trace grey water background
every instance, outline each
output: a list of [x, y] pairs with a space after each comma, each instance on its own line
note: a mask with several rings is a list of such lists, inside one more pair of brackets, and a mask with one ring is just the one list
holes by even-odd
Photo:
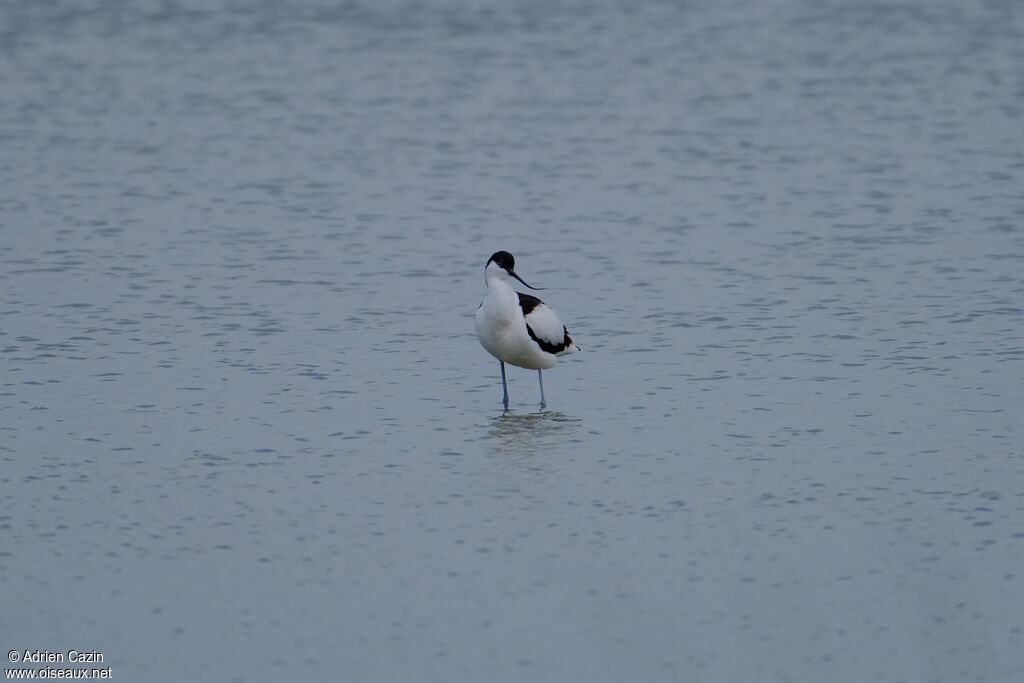
[[[1024, 177], [1024, 9], [1018, 2], [597, 2], [73, 1], [0, 4], [0, 645], [7, 649], [101, 650], [116, 680], [605, 681], [1024, 681], [1024, 487], [1021, 428]], [[472, 334], [485, 259], [498, 248], [515, 253], [519, 271], [563, 317], [584, 350], [545, 374], [549, 411], [537, 413], [536, 373], [510, 369], [511, 413], [501, 414], [498, 368]]]

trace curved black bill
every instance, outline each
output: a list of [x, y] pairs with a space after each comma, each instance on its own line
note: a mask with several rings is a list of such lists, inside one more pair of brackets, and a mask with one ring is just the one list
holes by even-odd
[[509, 272], [510, 276], [514, 278], [520, 282], [527, 287], [534, 290], [539, 291], [543, 290], [543, 288], [537, 288], [530, 285], [524, 281], [514, 272]]

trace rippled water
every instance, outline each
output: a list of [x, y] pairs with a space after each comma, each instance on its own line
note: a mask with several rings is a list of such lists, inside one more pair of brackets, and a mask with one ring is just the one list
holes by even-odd
[[[9, 3], [0, 8], [0, 555], [1, 643], [11, 649], [98, 649], [119, 680], [754, 681], [1006, 681], [1024, 678], [1024, 466], [1021, 440], [1024, 264], [1024, 15], [1012, 0], [862, 3], [731, 0], [723, 3], [375, 2], [68, 2]], [[584, 350], [545, 374], [549, 411], [537, 413], [536, 373], [510, 368], [511, 413], [502, 416], [498, 368], [472, 334], [485, 259], [498, 248], [517, 254], [517, 270], [560, 312]]]

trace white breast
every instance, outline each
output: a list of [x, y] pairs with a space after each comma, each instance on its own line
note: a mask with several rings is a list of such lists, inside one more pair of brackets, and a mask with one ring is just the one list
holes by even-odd
[[572, 343], [566, 344], [566, 331], [556, 313], [549, 307], [535, 299], [536, 303], [524, 317], [519, 294], [504, 282], [491, 282], [488, 295], [476, 313], [476, 333], [483, 347], [495, 357], [504, 362], [528, 369], [546, 369], [554, 366], [559, 356], [577, 351], [578, 347]]

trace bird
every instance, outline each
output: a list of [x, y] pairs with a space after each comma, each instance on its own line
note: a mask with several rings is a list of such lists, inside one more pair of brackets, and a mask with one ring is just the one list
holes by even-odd
[[513, 278], [530, 289], [541, 290], [526, 283], [515, 271], [515, 258], [508, 251], [496, 251], [485, 264], [485, 277], [488, 293], [478, 308], [475, 319], [476, 334], [483, 348], [499, 360], [503, 390], [503, 405], [507, 412], [509, 403], [505, 369], [506, 363], [527, 369], [537, 369], [541, 395], [540, 410], [546, 409], [542, 371], [555, 365], [558, 357], [578, 352], [580, 349], [554, 310], [537, 297], [516, 291], [508, 281]]

